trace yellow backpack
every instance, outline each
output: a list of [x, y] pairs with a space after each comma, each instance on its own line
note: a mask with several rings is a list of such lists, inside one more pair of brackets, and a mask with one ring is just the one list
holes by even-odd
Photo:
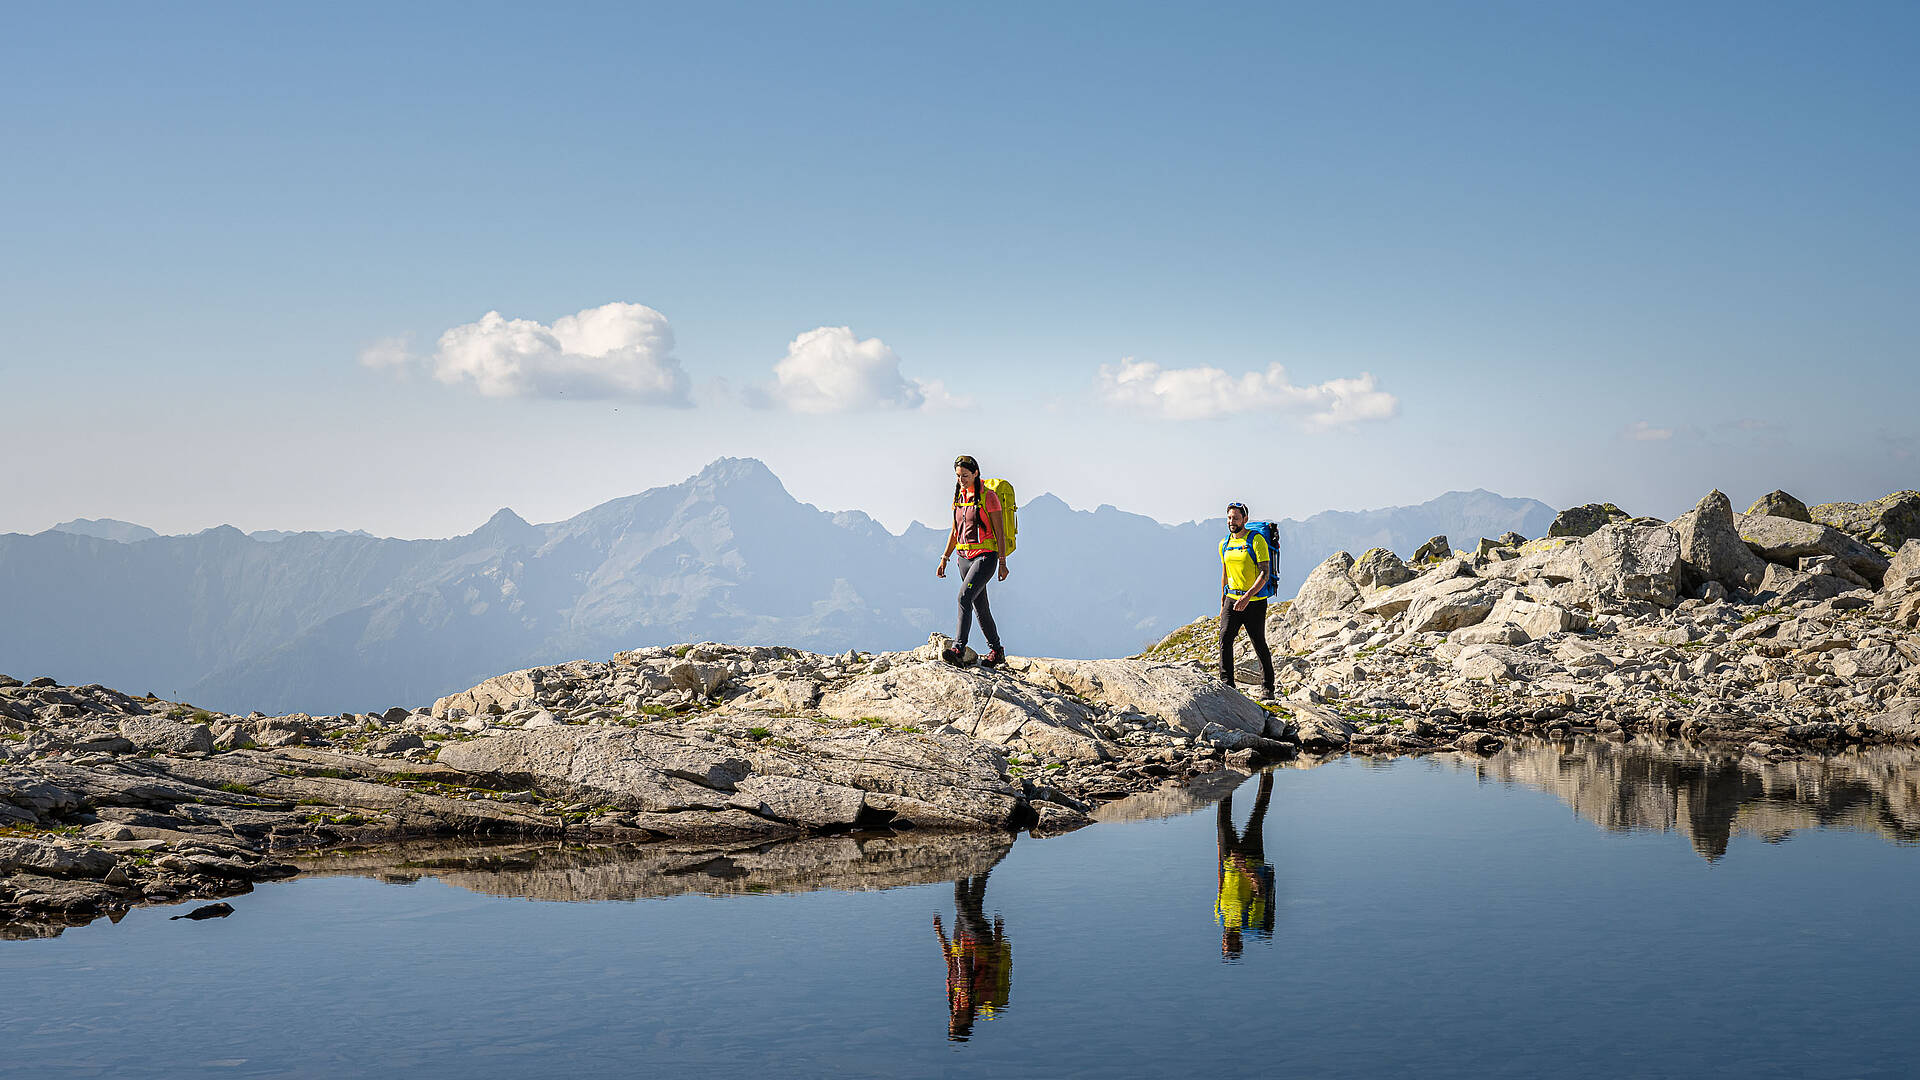
[[994, 492], [1002, 508], [1006, 536], [996, 537], [999, 554], [1003, 557], [1011, 554], [1015, 548], [1017, 540], [1017, 509], [1015, 491], [1010, 481], [1004, 479], [986, 478], [981, 483]]

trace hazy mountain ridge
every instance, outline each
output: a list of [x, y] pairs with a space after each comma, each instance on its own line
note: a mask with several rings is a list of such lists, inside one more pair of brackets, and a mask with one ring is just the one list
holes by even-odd
[[[443, 540], [401, 540], [307, 532], [267, 541], [225, 526], [194, 535], [123, 542], [62, 532], [0, 535], [0, 584], [17, 615], [0, 627], [0, 670], [156, 690], [222, 708], [324, 713], [428, 700], [506, 670], [652, 644], [692, 640], [779, 643], [825, 652], [912, 647], [934, 629], [951, 630], [954, 581], [933, 579], [944, 531], [917, 525], [896, 536], [859, 511], [828, 512], [797, 502], [757, 460], [721, 459], [687, 481], [604, 503], [564, 521], [537, 526], [504, 509], [470, 535]], [[1078, 512], [1051, 495], [1037, 495], [1021, 506], [1022, 545], [993, 603], [1009, 648], [1028, 655], [1095, 656], [1133, 653], [1215, 601], [1218, 572], [1212, 553], [1222, 521], [1169, 525], [1107, 506]], [[1450, 494], [1417, 507], [1315, 515], [1303, 522], [1281, 522], [1284, 596], [1332, 549], [1386, 545], [1404, 553], [1437, 531], [1466, 543], [1511, 529], [1538, 536], [1553, 514], [1544, 504], [1474, 492]]]

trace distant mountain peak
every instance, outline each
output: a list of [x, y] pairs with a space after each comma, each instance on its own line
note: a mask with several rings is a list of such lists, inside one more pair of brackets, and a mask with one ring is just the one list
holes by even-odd
[[544, 531], [531, 524], [511, 509], [503, 507], [492, 515], [487, 522], [470, 534], [475, 539], [503, 544], [534, 545], [544, 540]]
[[697, 493], [718, 495], [723, 494], [792, 498], [780, 480], [763, 462], [753, 458], [728, 458], [716, 459], [690, 480], [690, 486]]
[[708, 464], [695, 476], [693, 480], [719, 484], [729, 484], [744, 481], [771, 480], [778, 484], [778, 479], [769, 467], [756, 458], [721, 457]]
[[160, 535], [150, 528], [136, 524], [109, 518], [93, 519], [77, 518], [52, 526], [48, 531], [84, 536], [122, 543], [132, 543], [156, 538]]

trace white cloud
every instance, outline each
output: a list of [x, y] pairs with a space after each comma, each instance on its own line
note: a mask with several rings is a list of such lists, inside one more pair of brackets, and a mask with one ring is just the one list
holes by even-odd
[[1675, 429], [1654, 427], [1644, 420], [1639, 420], [1628, 427], [1624, 433], [1625, 438], [1634, 441], [1663, 441], [1672, 439], [1675, 434]]
[[783, 407], [798, 413], [824, 413], [870, 410], [902, 410], [964, 407], [969, 403], [948, 393], [942, 383], [917, 381], [901, 375], [899, 356], [879, 338], [858, 339], [847, 326], [821, 327], [800, 334], [789, 345], [786, 356], [774, 365], [774, 382], [751, 390], [747, 400], [762, 407]]
[[673, 352], [674, 337], [667, 319], [660, 312], [640, 304], [614, 302], [557, 319], [549, 326], [527, 319], [507, 319], [493, 310], [475, 322], [453, 327], [440, 336], [433, 356], [417, 361], [399, 338], [377, 342], [360, 353], [363, 366], [399, 372], [424, 364], [438, 381], [452, 385], [469, 383], [483, 395], [494, 397], [624, 398], [656, 405], [690, 406], [690, 380]]
[[404, 372], [416, 364], [418, 358], [412, 354], [409, 340], [402, 336], [377, 340], [361, 350], [359, 360], [363, 366], [376, 370]]
[[1292, 383], [1284, 366], [1275, 362], [1264, 372], [1249, 372], [1237, 377], [1213, 366], [1170, 369], [1129, 357], [1116, 366], [1100, 365], [1096, 391], [1106, 403], [1172, 419], [1195, 420], [1253, 411], [1272, 411], [1298, 416], [1307, 429], [1322, 430], [1391, 418], [1398, 413], [1399, 401], [1395, 396], [1378, 388], [1377, 380], [1369, 373], [1303, 386]]

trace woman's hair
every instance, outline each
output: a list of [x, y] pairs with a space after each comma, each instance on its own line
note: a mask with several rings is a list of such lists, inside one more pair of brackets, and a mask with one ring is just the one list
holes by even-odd
[[[969, 455], [962, 454], [955, 458], [954, 465], [959, 468], [964, 468], [975, 476], [977, 482], [980, 473], [980, 469], [976, 459]], [[953, 500], [956, 504], [959, 502], [962, 491], [961, 481], [956, 477]]]

